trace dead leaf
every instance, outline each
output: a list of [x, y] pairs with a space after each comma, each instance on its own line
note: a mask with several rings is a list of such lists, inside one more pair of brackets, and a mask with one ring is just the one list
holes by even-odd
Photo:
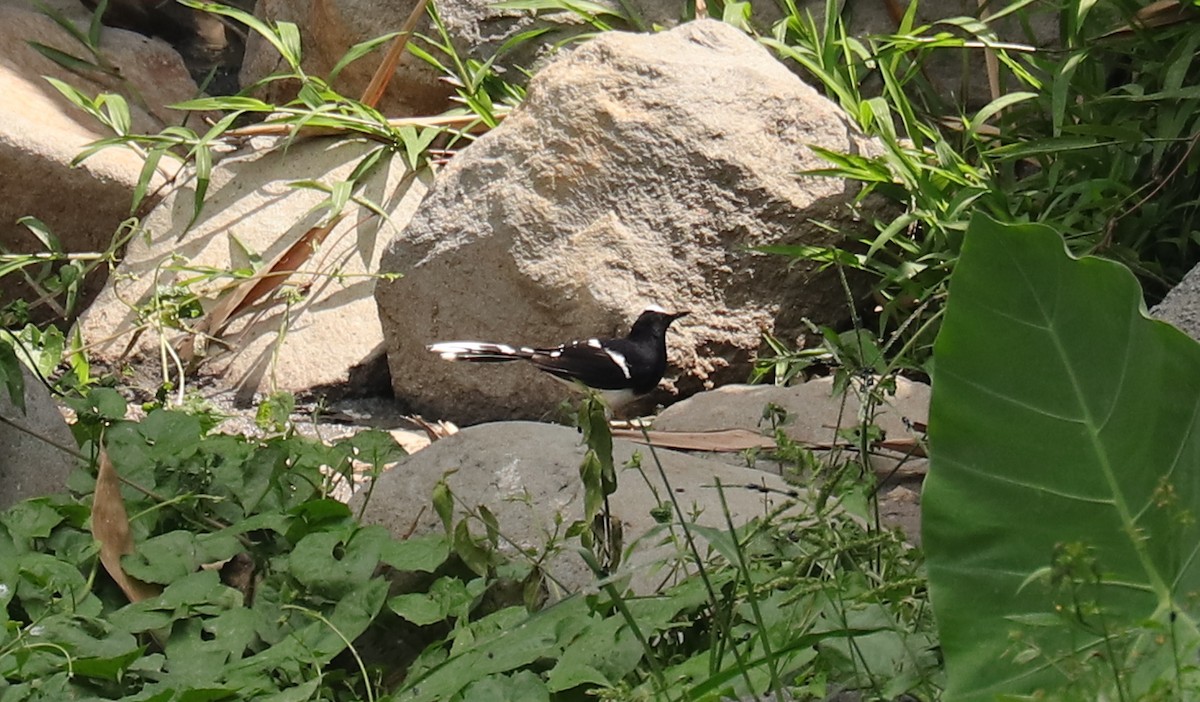
[[240, 552], [224, 563], [220, 570], [220, 576], [222, 583], [242, 593], [244, 606], [248, 607], [252, 606], [258, 580], [256, 566], [251, 556], [245, 552]]
[[1177, 0], [1159, 0], [1142, 8], [1134, 14], [1132, 22], [1117, 27], [1104, 34], [1099, 38], [1109, 38], [1129, 35], [1141, 30], [1156, 28], [1200, 19], [1200, 13], [1191, 2], [1182, 3]]
[[442, 420], [431, 422], [418, 415], [406, 416], [407, 420], [415, 424], [424, 431], [429, 438], [431, 442], [441, 439], [456, 433], [459, 431], [458, 427], [453, 423]]
[[914, 457], [927, 457], [927, 453], [925, 447], [919, 439], [909, 437], [897, 439], [888, 439], [878, 442], [877, 446], [882, 449], [889, 450], [909, 456]]
[[204, 345], [203, 339], [219, 337], [231, 320], [245, 310], [277, 289], [310, 258], [345, 215], [340, 214], [325, 224], [313, 227], [267, 265], [226, 293], [218, 304], [208, 311], [192, 328], [192, 333], [176, 342], [175, 349], [185, 363], [190, 364], [198, 355], [197, 344]]
[[391, 79], [395, 74], [396, 65], [402, 56], [407, 43], [419, 20], [424, 16], [428, 0], [420, 0], [410, 13], [399, 33], [392, 42], [387, 53], [364, 91], [361, 102], [373, 108], [377, 105]]
[[100, 560], [105, 569], [132, 603], [161, 595], [161, 588], [157, 585], [145, 583], [126, 574], [120, 564], [121, 557], [135, 551], [127, 513], [120, 490], [121, 480], [102, 445], [99, 454], [99, 466], [92, 507], [92, 534], [100, 545]]
[[[771, 450], [776, 448], [776, 441], [753, 430], [741, 429], [724, 429], [698, 432], [648, 431], [649, 443], [657, 447], [688, 451], [737, 452], [753, 449]], [[877, 448], [915, 457], [926, 456], [924, 446], [915, 438], [881, 440], [873, 445]], [[622, 438], [641, 444], [648, 444], [646, 437], [640, 429], [612, 428], [611, 433], [614, 438]], [[813, 450], [826, 451], [835, 449], [854, 450], [854, 445], [842, 442], [837, 443], [800, 441], [801, 445]]]
[[773, 438], [766, 437], [755, 431], [744, 429], [730, 429], [696, 432], [648, 431], [644, 433], [639, 429], [614, 429], [610, 432], [614, 438], [623, 438], [641, 444], [651, 444], [657, 447], [680, 450], [720, 452], [737, 452], [753, 449], [774, 449], [776, 444]]

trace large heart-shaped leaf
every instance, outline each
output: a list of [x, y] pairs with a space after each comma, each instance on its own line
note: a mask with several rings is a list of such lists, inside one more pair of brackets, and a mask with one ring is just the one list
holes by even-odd
[[994, 699], [997, 695], [1047, 693], [1053, 698], [1136, 699], [1153, 686], [1170, 689], [1195, 662], [1200, 568], [1200, 346], [1171, 326], [1146, 317], [1136, 279], [1121, 265], [1096, 258], [1072, 259], [1055, 231], [1040, 225], [1002, 225], [978, 215], [971, 223], [954, 275], [944, 324], [935, 347], [936, 366], [930, 419], [931, 469], [923, 493], [923, 526], [932, 598], [946, 661], [947, 700]]

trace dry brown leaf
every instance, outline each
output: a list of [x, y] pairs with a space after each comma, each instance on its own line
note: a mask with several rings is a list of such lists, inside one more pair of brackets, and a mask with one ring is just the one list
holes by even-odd
[[893, 451], [914, 457], [927, 457], [927, 453], [925, 447], [919, 439], [909, 437], [898, 439], [886, 439], [877, 443], [879, 448]]
[[120, 490], [121, 481], [103, 446], [99, 453], [99, 466], [92, 507], [92, 534], [100, 545], [100, 560], [105, 569], [132, 603], [160, 595], [162, 589], [157, 585], [142, 582], [125, 573], [120, 563], [121, 557], [135, 551], [127, 513]]
[[776, 447], [774, 439], [746, 429], [730, 429], [696, 432], [652, 431], [643, 432], [636, 429], [614, 429], [610, 432], [614, 438], [623, 438], [637, 443], [646, 444], [669, 449], [718, 452], [737, 452], [756, 448], [763, 449], [772, 449]]
[[272, 261], [249, 278], [241, 282], [230, 291], [192, 327], [192, 333], [176, 343], [175, 348], [185, 363], [191, 363], [196, 356], [196, 344], [199, 339], [219, 336], [233, 318], [277, 289], [310, 258], [333, 229], [346, 216], [342, 214], [335, 217], [326, 224], [313, 227]]
[[435, 422], [431, 422], [418, 415], [406, 416], [407, 420], [415, 424], [426, 433], [431, 442], [441, 439], [456, 433], [459, 431], [458, 427], [453, 423], [442, 420]]
[[[657, 447], [689, 451], [736, 452], [752, 449], [775, 449], [776, 445], [774, 439], [748, 429], [724, 429], [698, 432], [648, 431], [649, 443]], [[901, 438], [881, 441], [874, 445], [878, 448], [916, 457], [925, 457], [925, 449], [918, 440], [913, 438]], [[640, 429], [612, 428], [611, 433], [614, 438], [621, 438], [646, 445], [646, 438]], [[854, 446], [846, 443], [832, 444], [825, 442], [799, 442], [811, 450], [831, 450], [835, 448], [854, 450]]]
[[895, 24], [899, 25], [902, 21], [905, 13], [904, 9], [900, 7], [896, 0], [883, 0], [883, 4], [890, 18]]
[[372, 107], [377, 105], [391, 79], [394, 75], [396, 66], [416, 25], [424, 15], [428, 0], [420, 0], [410, 13], [399, 33], [392, 42], [386, 55], [374, 74], [363, 94], [361, 102]]
[[1137, 31], [1176, 24], [1200, 19], [1200, 12], [1189, 2], [1181, 2], [1177, 0], [1159, 0], [1142, 8], [1135, 14], [1132, 22], [1117, 27], [1104, 34], [1099, 38], [1108, 38], [1132, 34]]

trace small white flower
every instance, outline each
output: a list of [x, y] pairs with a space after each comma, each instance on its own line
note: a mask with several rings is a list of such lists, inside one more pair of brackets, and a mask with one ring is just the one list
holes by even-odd
[[0, 583], [0, 599], [5, 599], [10, 595], [11, 589], [9, 585], [5, 583]]
[[29, 635], [36, 637], [42, 636], [45, 632], [45, 627], [40, 625], [35, 625], [29, 629]]

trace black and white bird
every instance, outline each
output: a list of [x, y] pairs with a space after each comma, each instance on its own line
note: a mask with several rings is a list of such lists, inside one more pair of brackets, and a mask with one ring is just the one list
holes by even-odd
[[656, 305], [643, 310], [625, 338], [596, 338], [574, 341], [548, 348], [516, 347], [504, 344], [470, 341], [441, 342], [428, 346], [429, 350], [450, 361], [493, 362], [526, 361], [557, 379], [571, 384], [578, 382], [599, 392], [611, 408], [618, 408], [635, 398], [654, 390], [665, 373], [667, 362], [666, 333], [672, 322], [688, 314], [684, 312], [670, 313]]

